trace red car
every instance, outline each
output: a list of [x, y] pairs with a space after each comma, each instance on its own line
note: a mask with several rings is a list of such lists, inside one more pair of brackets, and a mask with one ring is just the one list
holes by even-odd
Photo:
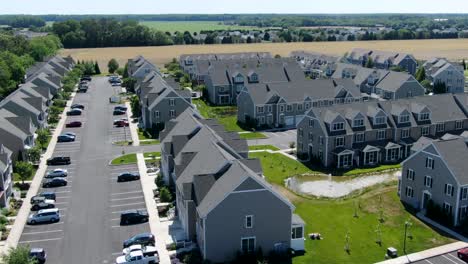
[[128, 127], [129, 125], [128, 121], [121, 120], [119, 121], [118, 121], [114, 123], [116, 127]]
[[66, 126], [68, 128], [77, 127], [81, 127], [82, 125], [83, 124], [79, 121], [72, 121], [74, 122], [67, 123]]
[[464, 248], [457, 251], [457, 253], [458, 257], [462, 260], [466, 262], [468, 262], [468, 248]]

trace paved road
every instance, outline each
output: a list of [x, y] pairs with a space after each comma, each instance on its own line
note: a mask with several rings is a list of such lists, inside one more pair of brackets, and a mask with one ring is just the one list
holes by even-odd
[[416, 264], [464, 264], [468, 263], [463, 261], [457, 257], [457, 253], [458, 252], [454, 251], [452, 252], [446, 253], [446, 254], [422, 260], [415, 262], [412, 263]]
[[116, 183], [116, 176], [123, 171], [137, 171], [137, 165], [132, 165], [113, 167], [108, 165], [110, 158], [118, 152], [117, 147], [112, 145], [112, 141], [121, 138], [120, 129], [113, 128], [111, 121], [115, 118], [112, 114], [113, 106], [108, 103], [108, 98], [115, 93], [105, 78], [95, 78], [92, 82], [88, 93], [76, 95], [74, 102], [84, 104], [86, 108], [83, 116], [73, 117], [67, 117], [67, 123], [71, 120], [81, 120], [84, 124], [83, 128], [64, 129], [77, 133], [77, 141], [72, 143], [58, 143], [53, 156], [66, 155], [71, 157], [72, 164], [62, 167], [69, 170], [68, 186], [51, 189], [57, 192], [57, 205], [62, 215], [60, 222], [53, 224], [26, 226], [20, 239], [20, 244], [28, 244], [32, 247], [44, 247], [48, 254], [47, 263], [55, 264], [114, 263], [116, 257], [122, 250], [122, 241], [135, 234], [150, 231], [148, 223], [129, 226], [119, 226], [120, 212], [129, 209], [146, 209], [140, 182]]
[[281, 149], [288, 149], [290, 148], [289, 143], [292, 142], [296, 143], [297, 138], [296, 137], [297, 133], [296, 135], [297, 130], [295, 129], [290, 129], [292, 130], [288, 130], [280, 132], [261, 132], [264, 134], [269, 138], [265, 139], [260, 139], [248, 140], [248, 145], [273, 145]]

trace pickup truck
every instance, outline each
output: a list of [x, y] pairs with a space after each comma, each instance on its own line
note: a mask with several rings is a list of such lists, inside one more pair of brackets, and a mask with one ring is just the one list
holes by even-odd
[[131, 251], [125, 255], [124, 256], [120, 256], [116, 258], [116, 264], [155, 264], [159, 263], [159, 257], [156, 250], [150, 253], [151, 252], [146, 251], [144, 254], [142, 250], [134, 250], [136, 251]]

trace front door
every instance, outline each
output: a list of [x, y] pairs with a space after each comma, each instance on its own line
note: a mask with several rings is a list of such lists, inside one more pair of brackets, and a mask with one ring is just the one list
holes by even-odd
[[431, 195], [429, 193], [425, 192], [423, 194], [422, 204], [422, 208], [423, 210], [426, 209], [428, 202], [431, 198]]

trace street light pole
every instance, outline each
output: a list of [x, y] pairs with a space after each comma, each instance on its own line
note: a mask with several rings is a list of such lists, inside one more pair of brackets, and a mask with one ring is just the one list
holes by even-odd
[[406, 251], [406, 247], [407, 233], [408, 229], [411, 225], [411, 223], [407, 220], [406, 222], [405, 220], [405, 224], [404, 241], [403, 250], [404, 254], [406, 257], [408, 261], [408, 263], [412, 263], [411, 262], [408, 258], [407, 252]]

